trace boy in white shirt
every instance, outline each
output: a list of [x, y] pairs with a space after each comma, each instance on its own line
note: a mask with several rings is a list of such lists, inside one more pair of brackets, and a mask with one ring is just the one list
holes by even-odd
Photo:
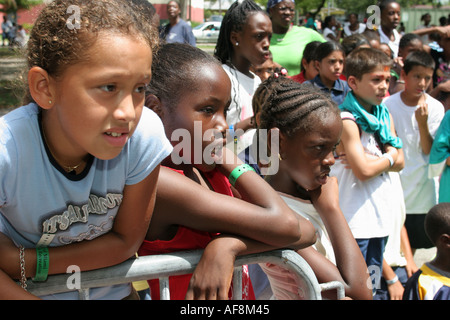
[[393, 117], [398, 136], [402, 139], [405, 158], [405, 168], [400, 172], [406, 207], [406, 219], [405, 224], [409, 237], [412, 249], [429, 248], [433, 246], [426, 235], [424, 228], [424, 218], [429, 209], [438, 203], [438, 179], [428, 178], [429, 155], [435, 134], [444, 115], [444, 108], [441, 102], [433, 98], [425, 92], [432, 80], [434, 65], [434, 61], [428, 53], [420, 51], [410, 53], [403, 63], [402, 77], [405, 81], [405, 89], [387, 98], [385, 103]]

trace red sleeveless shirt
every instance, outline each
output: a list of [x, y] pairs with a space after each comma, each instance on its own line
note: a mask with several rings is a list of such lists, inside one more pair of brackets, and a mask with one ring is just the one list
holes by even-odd
[[[149, 241], [145, 240], [138, 251], [138, 255], [142, 256], [169, 253], [178, 251], [204, 249], [213, 237], [219, 233], [213, 233], [195, 230], [187, 227], [179, 226], [176, 235], [171, 240], [165, 241], [161, 240]], [[192, 274], [169, 277], [170, 296], [171, 300], [184, 300]], [[233, 196], [230, 183], [224, 175], [216, 169], [210, 172], [203, 173], [213, 188], [215, 192], [226, 195]], [[247, 266], [243, 266], [242, 285], [242, 300], [254, 300], [255, 298], [249, 275]], [[159, 280], [148, 280], [152, 300], [160, 300]], [[172, 170], [184, 175], [183, 171], [170, 168]]]

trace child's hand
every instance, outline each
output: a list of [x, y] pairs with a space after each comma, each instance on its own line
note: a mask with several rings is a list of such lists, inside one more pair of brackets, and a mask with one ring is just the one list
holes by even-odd
[[334, 209], [339, 207], [339, 189], [337, 179], [336, 177], [329, 177], [326, 183], [320, 187], [314, 190], [310, 190], [309, 193], [312, 202], [315, 208], [321, 216], [324, 214], [329, 214], [336, 211]]
[[397, 162], [398, 154], [398, 149], [388, 144], [384, 147], [386, 153], [389, 153], [392, 157], [395, 163], [396, 160]]
[[393, 59], [395, 60], [394, 61], [393, 68], [400, 76], [401, 70], [402, 70], [404, 65], [403, 58], [401, 57], [397, 57]]
[[394, 284], [390, 285], [388, 285], [388, 290], [390, 297], [391, 300], [402, 300], [403, 292], [404, 292], [404, 288], [400, 282], [401, 281], [396, 281]]
[[421, 102], [415, 112], [415, 116], [418, 123], [419, 127], [427, 124], [428, 116], [428, 104], [425, 102]]
[[228, 294], [234, 269], [235, 255], [223, 245], [223, 246], [217, 244], [221, 241], [216, 241], [212, 240], [205, 249], [201, 259], [196, 268], [191, 278], [188, 290], [186, 294], [186, 300], [224, 300], [228, 299]]

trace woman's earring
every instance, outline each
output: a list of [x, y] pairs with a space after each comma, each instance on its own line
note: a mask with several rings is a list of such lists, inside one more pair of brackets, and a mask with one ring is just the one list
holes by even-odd
[[240, 45], [238, 44], [240, 43], [236, 42], [236, 46]]
[[283, 159], [280, 153], [278, 153], [278, 157], [281, 162]]
[[49, 104], [51, 105], [52, 104], [52, 100], [49, 100]]

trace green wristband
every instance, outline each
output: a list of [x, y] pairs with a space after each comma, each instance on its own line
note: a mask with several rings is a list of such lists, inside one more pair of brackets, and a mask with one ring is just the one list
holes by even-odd
[[49, 268], [49, 252], [47, 247], [37, 247], [36, 249], [37, 259], [36, 274], [34, 278], [31, 280], [39, 282], [44, 281], [47, 279]]
[[240, 165], [234, 169], [232, 171], [229, 176], [229, 180], [233, 188], [238, 178], [244, 173], [248, 171], [256, 171], [250, 165], [246, 164], [241, 164], [243, 165]]

